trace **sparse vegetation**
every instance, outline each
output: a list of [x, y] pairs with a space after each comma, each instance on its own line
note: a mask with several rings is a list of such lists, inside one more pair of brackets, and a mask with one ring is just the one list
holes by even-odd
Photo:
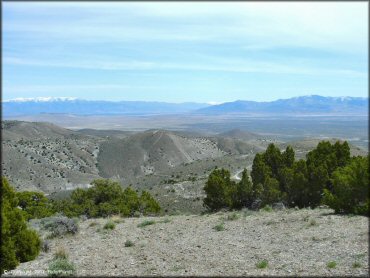
[[156, 223], [154, 220], [144, 220], [144, 221], [137, 225], [137, 227], [141, 227], [140, 228], [147, 226], [152, 225]]
[[162, 220], [161, 219], [160, 223], [168, 223], [172, 221], [168, 218], [166, 218]]
[[271, 206], [269, 205], [265, 205], [262, 209], [261, 207], [261, 211], [270, 212], [274, 211], [273, 210]]
[[64, 247], [60, 246], [59, 246], [54, 254], [54, 259], [68, 259], [68, 257], [69, 257], [67, 252]]
[[67, 234], [76, 234], [78, 231], [78, 224], [76, 220], [77, 219], [66, 218], [68, 217], [62, 216], [53, 216], [51, 217], [43, 218], [40, 223], [43, 229], [44, 229], [50, 232], [49, 237], [50, 238], [59, 237], [63, 236]]
[[98, 222], [94, 221], [90, 223], [89, 222], [89, 227], [93, 227], [98, 225]]
[[53, 260], [49, 263], [48, 270], [48, 276], [56, 277], [63, 276], [71, 276], [75, 274], [75, 267], [73, 263], [69, 262], [68, 258], [69, 258], [68, 254], [64, 248], [65, 247], [58, 247], [55, 253], [54, 252]]
[[130, 187], [128, 187], [123, 190], [119, 183], [109, 180], [99, 179], [92, 182], [93, 187], [86, 189], [75, 189], [69, 198], [54, 202], [53, 204], [55, 211], [63, 212], [66, 216], [71, 217], [85, 215], [88, 217], [107, 217], [115, 215], [128, 216], [132, 216], [138, 212], [145, 215], [158, 214], [161, 209], [157, 201], [153, 198], [149, 192], [143, 190], [140, 196], [138, 196], [137, 192]]
[[115, 229], [116, 225], [112, 220], [108, 220], [103, 227], [105, 230], [111, 230]]
[[317, 226], [318, 225], [315, 219], [310, 219], [309, 224], [309, 226]]
[[[287, 148], [283, 152], [272, 146], [265, 152], [260, 151], [268, 145], [260, 141], [260, 147], [248, 152], [231, 150], [229, 155], [222, 156], [227, 152], [220, 148], [223, 153], [220, 157], [190, 162], [186, 167], [174, 165], [176, 161], [166, 157], [171, 164], [168, 170], [152, 170], [149, 164], [157, 158], [152, 151], [150, 160], [145, 166], [145, 178], [138, 175], [137, 180], [121, 175], [122, 179], [133, 183], [133, 187], [123, 188], [116, 182], [104, 180], [97, 182], [91, 188], [74, 190], [70, 196], [65, 193], [66, 198], [52, 201], [39, 192], [24, 192], [15, 193], [23, 219], [63, 217], [60, 215], [52, 216], [57, 209], [70, 217], [79, 216], [83, 222], [87, 218], [106, 217], [93, 222], [82, 223], [81, 228], [91, 227], [76, 237], [68, 237], [51, 241], [43, 240], [40, 249], [47, 253], [57, 243], [66, 242], [75, 244], [84, 237], [92, 235], [99, 226], [104, 234], [95, 234], [94, 240], [107, 239], [101, 242], [114, 246], [112, 242], [129, 247], [135, 245], [139, 247], [124, 250], [129, 253], [145, 245], [145, 251], [152, 250], [152, 238], [141, 238], [137, 233], [151, 236], [150, 230], [157, 231], [161, 238], [156, 238], [159, 247], [173, 248], [172, 240], [178, 240], [182, 234], [187, 239], [190, 232], [202, 231], [202, 235], [208, 233], [224, 246], [230, 244], [233, 251], [248, 245], [248, 252], [256, 248], [261, 248], [260, 244], [240, 244], [232, 237], [240, 232], [239, 239], [242, 243], [245, 238], [255, 239], [255, 233], [261, 233], [260, 227], [251, 223], [274, 225], [264, 228], [269, 237], [262, 236], [261, 244], [273, 246], [273, 251], [254, 261], [251, 268], [258, 272], [254, 263], [264, 258], [274, 265], [280, 266], [276, 245], [290, 242], [293, 229], [306, 245], [312, 244], [320, 251], [333, 242], [338, 248], [327, 254], [329, 259], [311, 269], [325, 272], [330, 259], [341, 258], [338, 262], [338, 272], [343, 270], [347, 272], [354, 268], [362, 268], [351, 271], [358, 273], [366, 270], [367, 266], [364, 259], [358, 259], [350, 254], [367, 253], [356, 241], [362, 240], [367, 233], [362, 228], [364, 218], [355, 214], [367, 215], [368, 203], [368, 172], [363, 170], [368, 168], [368, 158], [353, 157], [348, 160], [348, 153], [345, 144], [322, 144], [306, 156], [306, 160], [295, 160], [293, 149]], [[17, 183], [19, 191], [25, 188], [54, 188], [54, 184], [46, 184], [47, 177], [54, 178], [60, 182], [69, 179], [73, 188], [79, 180], [70, 172], [72, 168], [88, 174], [90, 178], [97, 173], [90, 171], [89, 165], [77, 167], [81, 161], [72, 156], [67, 167], [61, 172], [57, 166], [50, 174], [30, 168], [25, 168], [27, 184], [22, 185], [14, 174], [9, 177]], [[308, 210], [297, 211], [293, 209], [269, 214], [258, 212], [277, 210], [274, 205], [278, 202], [288, 207], [315, 207], [323, 202], [337, 213], [348, 213], [352, 218], [337, 216], [330, 216], [326, 206], [319, 214], [319, 210]], [[53, 236], [60, 236], [77, 233], [78, 227], [74, 233], [73, 225], [67, 224], [75, 220], [66, 217], [61, 223], [46, 225]], [[210, 173], [207, 183], [208, 189], [204, 203], [208, 213], [222, 209], [218, 215], [210, 214], [206, 217], [186, 216], [189, 211], [193, 214], [198, 212], [204, 195], [200, 185], [207, 177]], [[158, 214], [158, 202], [152, 197], [156, 194], [170, 216], [175, 211], [182, 216], [167, 218], [149, 218], [148, 216]], [[199, 240], [201, 236], [194, 238], [189, 247], [193, 251], [198, 249], [206, 254], [212, 254], [210, 245]], [[24, 251], [26, 244], [33, 242], [26, 236], [20, 249], [15, 247], [16, 238], [1, 252], [9, 252], [13, 249]], [[23, 150], [20, 156], [30, 164], [40, 161], [38, 153], [24, 157]], [[62, 150], [54, 156], [56, 161], [70, 155], [67, 146]], [[249, 168], [254, 155], [258, 151], [260, 155], [253, 165], [252, 172], [240, 171], [244, 166]], [[353, 233], [349, 230], [342, 233], [340, 221], [348, 224], [344, 229], [351, 224], [358, 229]], [[51, 148], [48, 144], [37, 149], [46, 151], [41, 160], [44, 164]], [[347, 236], [357, 243], [347, 247], [339, 240]], [[295, 273], [302, 267], [297, 264], [289, 262], [287, 269]], [[330, 237], [326, 230], [329, 224], [338, 231], [335, 237]], [[13, 224], [8, 220], [18, 218], [18, 214], [14, 213], [14, 217], [4, 221], [5, 227], [14, 230]], [[166, 264], [168, 270], [177, 263], [166, 258], [165, 263], [160, 260], [159, 264]], [[276, 228], [279, 232], [276, 236], [282, 236], [283, 240], [278, 242], [270, 231]], [[36, 266], [52, 254], [43, 254], [40, 259], [30, 265]], [[144, 216], [144, 219], [130, 219], [120, 226], [126, 216]], [[296, 150], [299, 157], [304, 157], [307, 149], [301, 148]], [[170, 178], [178, 184], [161, 184], [162, 180]], [[55, 256], [54, 260], [63, 260], [69, 264], [68, 256]], [[116, 228], [112, 233], [107, 226], [109, 219]], [[81, 252], [85, 257], [92, 248], [81, 248]], [[131, 262], [118, 263], [118, 268], [127, 267]], [[139, 228], [159, 223], [141, 232]], [[252, 208], [251, 204], [257, 200], [262, 204]], [[142, 188], [151, 188], [150, 194], [142, 192]], [[175, 247], [188, 247], [185, 241]], [[293, 227], [292, 230], [286, 229], [281, 232], [281, 227]], [[183, 169], [182, 177], [174, 175]], [[54, 233], [52, 226], [61, 226]], [[244, 269], [240, 260], [238, 271]], [[229, 164], [230, 172], [222, 168]], [[270, 266], [268, 271], [275, 271], [275, 267]], [[141, 175], [140, 166], [135, 174]], [[167, 229], [173, 233], [166, 237]], [[196, 225], [192, 226], [196, 220], [202, 220]], [[315, 260], [307, 257], [310, 264]], [[225, 269], [233, 267], [226, 263]], [[185, 212], [186, 205], [192, 208]], [[342, 251], [354, 247], [350, 252]], [[217, 163], [219, 168], [212, 172]], [[244, 218], [252, 213], [254, 217]], [[36, 223], [48, 222], [43, 219]], [[296, 218], [288, 218], [292, 213]], [[14, 236], [9, 231], [7, 237]], [[303, 262], [306, 257], [298, 257]], [[12, 167], [17, 168], [13, 160]], [[84, 179], [80, 184], [88, 183]], [[60, 189], [56, 187], [48, 192]], [[65, 190], [62, 183], [60, 190]], [[225, 237], [231, 241], [223, 241]], [[145, 252], [151, 260], [149, 252]], [[96, 158], [99, 152], [94, 152]], [[5, 237], [2, 232], [2, 242]], [[172, 224], [158, 224], [172, 222]], [[241, 226], [244, 231], [238, 230]], [[188, 182], [193, 179], [195, 183]], [[60, 145], [66, 144], [62, 141]]]
[[241, 211], [243, 215], [243, 217], [247, 217], [253, 215], [254, 212], [252, 210], [245, 208], [244, 207]]
[[134, 244], [131, 240], [126, 240], [124, 244], [126, 248], [127, 247], [131, 247], [135, 245]]
[[257, 268], [262, 269], [266, 268], [268, 265], [268, 261], [266, 260], [261, 260], [263, 261], [259, 261], [256, 265]]
[[225, 230], [224, 223], [220, 223], [213, 227], [214, 230], [219, 231], [224, 231]]
[[115, 216], [113, 216], [110, 218], [113, 222], [117, 224], [124, 223], [124, 220], [119, 216], [113, 215]]
[[358, 268], [362, 267], [361, 263], [360, 263], [356, 261], [356, 263], [355, 261], [352, 265], [352, 268]]
[[327, 267], [330, 268], [334, 268], [338, 265], [337, 264], [335, 261], [331, 261], [327, 263]]
[[227, 215], [226, 220], [231, 221], [232, 221], [236, 220], [240, 218], [240, 215], [238, 213], [234, 212], [232, 213]]

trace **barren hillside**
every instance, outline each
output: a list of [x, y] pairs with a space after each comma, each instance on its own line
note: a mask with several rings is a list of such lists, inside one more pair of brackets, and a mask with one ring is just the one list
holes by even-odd
[[96, 160], [99, 150], [99, 145], [102, 139], [90, 136], [86, 136], [48, 123], [36, 123], [12, 121], [3, 123], [2, 130], [3, 135], [2, 148], [3, 152], [2, 161], [3, 174], [15, 185], [18, 190], [34, 190], [49, 193], [79, 187], [85, 187], [89, 185], [92, 180], [99, 177], [96, 165]]
[[195, 137], [187, 137], [167, 131], [159, 130], [155, 130], [136, 134], [126, 139], [118, 140], [111, 140], [106, 142], [101, 145], [100, 151], [98, 159], [100, 174], [104, 177], [115, 177], [120, 178], [141, 176], [161, 172], [166, 169], [175, 167], [183, 163], [190, 163], [194, 161], [209, 158], [222, 157], [225, 153], [218, 148], [216, 143], [207, 138]]
[[[34, 190], [49, 193], [61, 192], [63, 196], [66, 191], [79, 187], [87, 187], [96, 178], [105, 178], [118, 179], [124, 187], [130, 184], [137, 188], [148, 190], [160, 200], [162, 207], [171, 211], [184, 211], [195, 213], [202, 211], [203, 186], [210, 172], [216, 167], [229, 169], [234, 179], [238, 180], [239, 175], [244, 168], [251, 169], [252, 162], [255, 154], [265, 150], [269, 143], [275, 143], [282, 151], [289, 144], [293, 146], [297, 158], [304, 158], [306, 153], [316, 147], [320, 139], [309, 139], [287, 142], [280, 141], [275, 138], [251, 133], [246, 131], [232, 130], [220, 136], [206, 136], [198, 133], [181, 131], [151, 130], [136, 133], [124, 131], [110, 130], [88, 130], [74, 131], [56, 126], [48, 123], [9, 121], [3, 121], [2, 126], [3, 139], [2, 144], [3, 157], [2, 166], [3, 173], [18, 190]], [[350, 144], [352, 155], [365, 155], [366, 151]]]

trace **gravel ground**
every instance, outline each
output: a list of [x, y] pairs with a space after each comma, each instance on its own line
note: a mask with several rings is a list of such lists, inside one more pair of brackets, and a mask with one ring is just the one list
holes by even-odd
[[[368, 258], [368, 218], [361, 216], [344, 216], [334, 215], [330, 209], [300, 210], [290, 209], [270, 212], [266, 211], [254, 212], [246, 210], [237, 213], [238, 218], [233, 220], [226, 219], [233, 216], [233, 212], [222, 212], [213, 214], [180, 216], [128, 218], [117, 224], [114, 230], [101, 229], [108, 219], [91, 219], [80, 222], [80, 230], [78, 234], [51, 240], [51, 250], [47, 253], [41, 253], [36, 260], [21, 264], [16, 270], [18, 274], [26, 274], [18, 271], [27, 271], [34, 276], [38, 271], [47, 269], [57, 247], [64, 247], [69, 254], [69, 259], [76, 265], [77, 276], [118, 276], [137, 275], [168, 276], [191, 275], [202, 276], [206, 275], [219, 276], [258, 276], [262, 275], [299, 276], [315, 275], [324, 276], [367, 276], [369, 271]], [[137, 227], [145, 220], [154, 220], [155, 224], [142, 227]], [[257, 264], [264, 260], [268, 261], [266, 268], [258, 268]], [[218, 231], [213, 227], [224, 222], [224, 230]], [[126, 240], [131, 240], [135, 246], [125, 247]], [[332, 269], [326, 265], [330, 262], [335, 262], [336, 266]], [[352, 266], [356, 261], [357, 267]]]

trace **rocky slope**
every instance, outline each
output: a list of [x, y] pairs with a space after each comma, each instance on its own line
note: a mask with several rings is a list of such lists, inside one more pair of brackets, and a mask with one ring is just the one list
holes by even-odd
[[126, 139], [120, 140], [111, 140], [104, 143], [101, 146], [98, 160], [100, 172], [103, 177], [114, 177], [121, 178], [133, 176], [134, 177], [160, 172], [168, 168], [172, 168], [183, 163], [189, 163], [198, 160], [223, 156], [225, 153], [217, 147], [216, 143], [206, 138], [188, 137], [171, 132], [162, 130], [154, 130], [133, 135]]
[[32, 190], [41, 191], [48, 193], [79, 187], [87, 187], [92, 180], [99, 177], [96, 161], [98, 155], [100, 142], [104, 139], [95, 137], [82, 135], [76, 132], [47, 123], [34, 123], [14, 121], [2, 123], [2, 167], [3, 173], [18, 190]]
[[[34, 274], [38, 271], [47, 270], [48, 264], [57, 248], [64, 247], [69, 254], [69, 259], [75, 264], [78, 276], [128, 276], [133, 275], [170, 276], [238, 276], [258, 276], [262, 275], [297, 276], [367, 276], [369, 271], [368, 258], [368, 218], [361, 216], [346, 216], [334, 215], [330, 209], [300, 210], [291, 209], [271, 212], [266, 211], [252, 212], [247, 210], [238, 212], [236, 218], [231, 211], [213, 214], [134, 218], [124, 219], [124, 223], [119, 223], [113, 231], [101, 229], [108, 219], [92, 219], [80, 222], [80, 231], [76, 235], [51, 240], [51, 250], [47, 253], [43, 253], [34, 261], [23, 263], [18, 267], [15, 273], [21, 274], [26, 270]], [[143, 227], [137, 226], [147, 219], [154, 220], [155, 224]], [[218, 231], [213, 227], [224, 222], [224, 230]], [[268, 261], [265, 269], [256, 266], [264, 260]], [[126, 240], [132, 241], [135, 246], [125, 247]], [[335, 268], [328, 268], [328, 262], [334, 262]]]

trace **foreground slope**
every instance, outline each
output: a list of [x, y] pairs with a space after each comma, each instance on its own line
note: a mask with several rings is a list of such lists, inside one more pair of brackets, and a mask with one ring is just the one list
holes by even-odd
[[[57, 248], [63, 246], [69, 254], [70, 259], [76, 266], [78, 276], [138, 275], [179, 276], [177, 275], [242, 276], [276, 275], [283, 276], [303, 276], [314, 275], [323, 276], [368, 275], [368, 218], [361, 216], [345, 216], [333, 215], [331, 209], [299, 210], [290, 209], [272, 212], [263, 211], [257, 212], [245, 211], [239, 212], [239, 218], [232, 221], [225, 220], [232, 212], [206, 215], [196, 215], [125, 219], [123, 223], [118, 224], [114, 230], [106, 231], [98, 228], [106, 224], [106, 219], [91, 219], [80, 223], [80, 231], [77, 235], [51, 240], [51, 250], [47, 253], [43, 253], [34, 261], [21, 264], [16, 270], [46, 270]], [[155, 224], [141, 228], [136, 225], [147, 219], [155, 220]], [[255, 265], [264, 260], [268, 262], [266, 269], [260, 269]], [[223, 221], [225, 230], [217, 231], [212, 228]], [[125, 247], [126, 240], [132, 241], [135, 246]], [[328, 262], [336, 262], [335, 268], [327, 268]], [[98, 224], [93, 227], [91, 223]]]

